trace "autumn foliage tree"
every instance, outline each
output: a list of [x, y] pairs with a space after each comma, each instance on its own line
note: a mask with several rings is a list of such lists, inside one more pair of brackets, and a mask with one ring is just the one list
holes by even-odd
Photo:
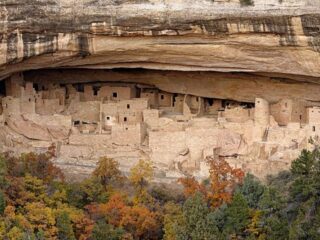
[[236, 169], [232, 168], [224, 158], [215, 159], [212, 157], [207, 157], [207, 161], [210, 167], [209, 174], [210, 172], [210, 186], [208, 190], [207, 197], [209, 201], [211, 206], [215, 208], [220, 206], [224, 203], [230, 203], [232, 199], [233, 193], [237, 185], [242, 183], [244, 176], [244, 172], [240, 169]]
[[152, 180], [153, 178], [153, 169], [152, 164], [150, 161], [141, 159], [135, 166], [131, 169], [129, 179], [132, 184], [136, 187], [139, 188], [143, 188], [147, 182]]
[[54, 180], [64, 180], [64, 176], [61, 170], [54, 165], [51, 160], [52, 158], [52, 153], [43, 153], [39, 154], [31, 153], [26, 153], [28, 154], [23, 154], [19, 157], [10, 156], [9, 154], [4, 157], [7, 159], [6, 163], [7, 171], [10, 176], [21, 177], [25, 175], [25, 174], [29, 174], [41, 179], [47, 183], [51, 182]]
[[93, 174], [100, 179], [102, 185], [106, 188], [112, 183], [113, 183], [122, 179], [122, 175], [120, 170], [119, 169], [119, 163], [113, 159], [111, 158], [103, 157], [99, 160], [97, 168], [94, 170]]
[[206, 160], [210, 167], [209, 174], [209, 183], [207, 187], [204, 183], [200, 183], [193, 177], [181, 178], [177, 181], [183, 185], [184, 189], [184, 193], [186, 197], [192, 196], [199, 191], [207, 200], [212, 207], [216, 208], [220, 206], [224, 203], [229, 203], [232, 199], [232, 197], [237, 185], [241, 184], [243, 180], [244, 176], [244, 172], [240, 169], [236, 169], [232, 168], [224, 158], [215, 159], [209, 156]]
[[109, 158], [101, 158], [97, 168], [91, 176], [80, 182], [64, 181], [61, 171], [50, 161], [55, 154], [54, 148], [50, 153], [34, 154], [36, 153], [24, 154], [20, 157], [7, 155], [0, 156], [0, 240], [42, 240], [46, 239], [65, 240], [154, 240], [158, 239], [173, 240], [197, 239], [201, 240], [228, 239], [269, 240], [302, 239], [318, 239], [320, 222], [319, 186], [320, 166], [320, 149], [316, 148], [312, 151], [302, 151], [301, 156], [292, 163], [291, 171], [269, 178], [266, 185], [248, 173], [245, 179], [242, 171], [231, 167], [224, 158], [206, 158], [210, 167], [209, 178], [200, 183], [195, 177], [179, 178], [184, 190], [184, 198], [180, 187], [169, 185], [156, 184], [153, 180], [153, 167], [150, 161], [140, 160], [131, 170], [128, 178], [120, 172], [118, 162]]
[[196, 192], [199, 192], [203, 194], [204, 195], [208, 194], [207, 193], [205, 186], [197, 181], [195, 178], [196, 177], [186, 177], [184, 178], [180, 178], [179, 177], [178, 182], [183, 185], [184, 189], [184, 194], [186, 198], [193, 196]]
[[139, 160], [139, 162], [132, 168], [130, 172], [129, 179], [130, 183], [134, 186], [136, 192], [134, 201], [136, 202], [134, 203], [145, 203], [150, 201], [151, 197], [148, 193], [145, 188], [147, 186], [148, 182], [152, 180], [154, 172], [153, 171], [153, 167], [151, 162], [147, 160]]
[[128, 207], [124, 209], [124, 215], [122, 219], [121, 218], [120, 226], [121, 226], [126, 230], [131, 233], [132, 233], [134, 239], [157, 239], [157, 232], [160, 231], [159, 227], [160, 225], [157, 219], [157, 214], [154, 212], [143, 206], [134, 206], [132, 207]]

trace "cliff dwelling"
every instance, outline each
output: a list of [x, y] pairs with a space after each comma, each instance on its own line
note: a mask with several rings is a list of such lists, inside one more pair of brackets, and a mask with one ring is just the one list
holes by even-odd
[[[238, 1], [210, 1], [204, 0], [168, 1], [153, 0], [147, 1], [97, 1], [79, 0], [76, 7], [68, 1], [59, 0], [50, 2], [50, 7], [40, 4], [30, 5], [25, 1], [15, 0], [16, 4], [0, 3], [0, 151], [18, 154], [31, 151], [42, 152], [54, 145], [56, 152], [55, 163], [71, 176], [82, 177], [91, 173], [100, 157], [107, 156], [118, 161], [123, 172], [127, 172], [141, 159], [150, 159], [154, 164], [157, 179], [168, 181], [192, 174], [198, 178], [205, 178], [209, 172], [205, 160], [207, 156], [223, 157], [233, 166], [252, 173], [261, 178], [288, 168], [292, 160], [298, 156], [302, 149], [310, 147], [309, 138], [316, 138], [320, 133], [320, 30], [319, 4], [315, 1], [299, 1], [292, 5], [292, 0], [274, 1], [254, 0], [254, 6], [242, 7]], [[25, 12], [33, 12], [35, 16], [30, 16]], [[188, 3], [193, 6], [191, 12]]]
[[[164, 179], [175, 179], [190, 173], [200, 177], [206, 177], [207, 167], [204, 161], [206, 157], [215, 154], [225, 158], [232, 164], [255, 174], [261, 176], [287, 168], [292, 160], [298, 156], [302, 148], [308, 147], [308, 139], [320, 134], [320, 102], [277, 96], [277, 100], [263, 98], [249, 95], [241, 102], [241, 95], [247, 89], [237, 89], [238, 96], [227, 98], [219, 98], [209, 94], [205, 96], [169, 86], [163, 86], [140, 80], [135, 74], [145, 74], [153, 79], [160, 72], [141, 69], [86, 70], [66, 69], [43, 69], [16, 73], [1, 81], [1, 138], [3, 151], [26, 152], [30, 151], [43, 152], [53, 145], [56, 150], [56, 163], [67, 172], [76, 170], [69, 165], [79, 167], [84, 175], [90, 173], [100, 157], [105, 155], [115, 158], [120, 162], [123, 172], [127, 171], [142, 157], [150, 159], [155, 163], [157, 176]], [[195, 86], [193, 91], [207, 91], [206, 86]], [[220, 95], [228, 96], [228, 90], [222, 86]], [[127, 77], [119, 79], [118, 73]], [[166, 74], [174, 76], [174, 71]]]

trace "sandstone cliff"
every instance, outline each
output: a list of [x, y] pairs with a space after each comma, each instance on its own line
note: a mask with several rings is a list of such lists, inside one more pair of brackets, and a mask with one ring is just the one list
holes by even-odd
[[[320, 2], [305, 0], [254, 0], [254, 6], [241, 6], [239, 0], [183, 0], [79, 0], [75, 1], [65, 0], [3, 0], [0, 4], [0, 77], [4, 78], [14, 72], [35, 69], [58, 67], [101, 69], [124, 68], [141, 68], [161, 70], [173, 70], [195, 72], [184, 75], [184, 80], [189, 81], [199, 77], [199, 71], [204, 72], [204, 84], [229, 80], [233, 88], [260, 88], [256, 81], [261, 82], [262, 90], [249, 95], [246, 91], [236, 98], [231, 90], [223, 95], [241, 100], [253, 100], [253, 95], [260, 96], [271, 87], [285, 89], [289, 87], [285, 94], [289, 95], [296, 90], [287, 79], [318, 84], [320, 75]], [[183, 88], [178, 88], [179, 92], [193, 91], [192, 93], [204, 96], [222, 96], [220, 86], [214, 86], [216, 93], [189, 88], [189, 83]], [[155, 73], [154, 80], [147, 80], [166, 90], [172, 88], [165, 74]], [[242, 72], [248, 75], [215, 75], [207, 72]], [[143, 76], [135, 76], [141, 83], [146, 81]], [[320, 98], [310, 94], [310, 100], [317, 100]], [[276, 97], [280, 93], [273, 93]]]

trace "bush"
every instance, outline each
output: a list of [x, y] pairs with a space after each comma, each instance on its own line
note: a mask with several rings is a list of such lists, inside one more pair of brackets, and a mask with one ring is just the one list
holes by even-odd
[[252, 0], [240, 0], [241, 7], [242, 6], [254, 6], [254, 1]]

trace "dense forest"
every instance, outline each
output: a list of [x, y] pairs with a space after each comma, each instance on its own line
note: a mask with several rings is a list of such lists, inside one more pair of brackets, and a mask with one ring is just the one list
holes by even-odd
[[240, 169], [234, 169], [222, 158], [217, 160], [209, 158], [207, 160], [210, 165], [210, 177], [202, 183], [191, 177], [180, 179], [178, 187], [169, 186], [153, 183], [153, 168], [150, 162], [142, 160], [133, 168], [128, 176], [124, 176], [119, 169], [118, 163], [110, 158], [101, 158], [97, 167], [90, 178], [78, 183], [72, 183], [65, 181], [61, 170], [54, 166], [51, 160], [54, 156], [54, 148], [43, 154], [30, 153], [15, 157], [3, 153], [0, 159], [0, 239], [20, 240], [47, 239], [69, 240], [82, 239], [102, 240], [133, 239], [199, 240], [220, 239], [269, 239], [273, 240], [292, 239], [320, 239], [320, 150], [316, 145], [313, 151], [303, 150], [299, 158], [293, 162], [290, 170], [268, 178], [267, 182], [263, 184], [250, 174], [245, 175]]

